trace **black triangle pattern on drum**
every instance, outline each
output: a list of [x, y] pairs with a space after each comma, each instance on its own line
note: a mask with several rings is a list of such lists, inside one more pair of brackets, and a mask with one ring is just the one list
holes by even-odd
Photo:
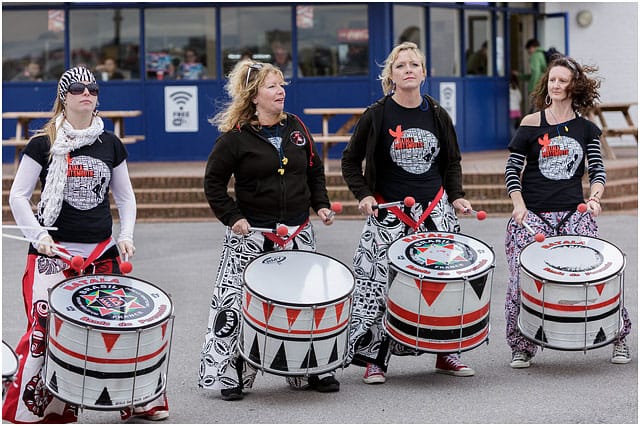
[[482, 293], [483, 294], [486, 283], [486, 277], [483, 277], [472, 280], [470, 280], [470, 285], [478, 297], [479, 301], [482, 297]]
[[603, 342], [606, 340], [606, 335], [602, 327], [601, 327], [597, 334], [593, 343], [596, 344]]
[[113, 405], [108, 391], [106, 387], [104, 387], [102, 392], [97, 400], [96, 399], [95, 405], [100, 406], [108, 406]]
[[58, 389], [56, 372], [54, 370], [54, 372], [48, 384], [48, 386], [52, 392], [58, 393]]
[[329, 363], [330, 364], [338, 360], [338, 355], [337, 342], [337, 338], [334, 342], [334, 345], [330, 356]]
[[162, 389], [163, 385], [162, 374], [161, 375], [160, 373], [159, 378], [155, 392], [157, 394], [158, 392], [159, 394]]
[[257, 333], [254, 337], [254, 339], [250, 352], [250, 359], [255, 362], [259, 364], [261, 364], [261, 359], [258, 340], [258, 336]]
[[313, 343], [312, 343], [307, 353], [304, 358], [300, 367], [301, 368], [314, 368], [318, 367], [317, 359], [316, 358], [315, 349]]
[[543, 329], [541, 325], [538, 330], [535, 336], [535, 339], [539, 341], [541, 341], [545, 343], [548, 343], [548, 341], [545, 334]]
[[279, 371], [288, 371], [288, 365], [285, 346], [283, 341], [279, 349], [274, 358], [270, 366], [273, 369]]

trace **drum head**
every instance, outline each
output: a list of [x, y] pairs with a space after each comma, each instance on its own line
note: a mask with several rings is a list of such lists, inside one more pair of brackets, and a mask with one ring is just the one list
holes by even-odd
[[547, 237], [542, 243], [531, 243], [523, 249], [520, 255], [520, 266], [531, 276], [547, 281], [571, 284], [571, 283], [580, 284], [606, 281], [623, 270], [625, 263], [624, 255], [616, 246], [603, 240], [597, 238], [575, 235]]
[[491, 248], [477, 239], [464, 235], [452, 233], [434, 231], [411, 234], [400, 238], [390, 245], [387, 254], [391, 267], [401, 272], [420, 279], [451, 281], [466, 278], [470, 279], [487, 274], [494, 265], [495, 257]]
[[272, 302], [300, 306], [308, 306], [335, 302], [352, 293], [355, 285], [355, 279], [350, 269], [341, 262], [323, 254], [297, 250], [284, 250], [264, 254], [251, 261], [244, 271], [244, 281], [247, 288], [259, 296]]
[[17, 356], [11, 347], [3, 340], [2, 343], [2, 371], [3, 379], [9, 379], [14, 376], [18, 369], [19, 362]]
[[114, 329], [137, 329], [150, 327], [163, 321], [173, 313], [172, 304], [169, 296], [159, 288], [147, 282], [129, 276], [115, 275], [85, 275], [64, 280], [51, 289], [49, 295], [49, 308], [59, 316], [74, 323], [90, 326], [95, 328]]

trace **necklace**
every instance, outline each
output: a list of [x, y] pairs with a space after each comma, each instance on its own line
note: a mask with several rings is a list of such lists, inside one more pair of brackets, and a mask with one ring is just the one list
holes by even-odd
[[551, 109], [552, 108], [547, 108], [547, 109], [556, 123], [556, 127], [558, 134], [559, 137], [560, 135], [560, 128], [564, 123], [564, 129], [567, 134], [569, 130], [568, 127], [565, 123], [573, 119], [575, 115], [575, 113], [573, 110], [571, 116], [565, 121], [564, 122], [560, 122], [555, 115]]
[[[288, 158], [284, 154], [283, 140], [280, 136], [280, 124], [276, 124], [275, 126], [271, 126], [271, 128], [264, 126], [261, 129], [266, 136], [268, 141], [275, 147], [278, 152], [279, 156], [280, 166], [277, 171], [281, 175], [283, 175], [285, 171], [284, 167], [288, 164]], [[274, 129], [272, 134], [271, 129]]]

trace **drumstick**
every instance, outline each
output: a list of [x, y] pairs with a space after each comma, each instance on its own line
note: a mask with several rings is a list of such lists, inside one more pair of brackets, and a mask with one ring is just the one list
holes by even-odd
[[534, 236], [536, 242], [542, 242], [546, 239], [545, 238], [544, 234], [535, 232], [526, 221], [522, 221], [522, 224], [529, 233]]
[[35, 241], [27, 238], [3, 233], [2, 236], [7, 238], [19, 240], [29, 242], [33, 244], [39, 245], [43, 245], [52, 247], [52, 252], [60, 257], [70, 261], [73, 269], [78, 270], [83, 266], [84, 260], [81, 256], [73, 256], [69, 254], [63, 252], [57, 249], [64, 249], [64, 247], [58, 244], [45, 242]]
[[12, 225], [2, 225], [2, 228], [13, 229], [31, 229], [52, 230], [58, 230], [58, 228], [56, 227], [35, 226], [30, 226]]
[[484, 211], [476, 211], [472, 209], [465, 209], [465, 213], [469, 213], [474, 214], [479, 221], [485, 220], [487, 216], [487, 213]]
[[407, 196], [401, 201], [397, 201], [385, 203], [377, 205], [373, 205], [370, 207], [374, 210], [377, 209], [403, 205], [403, 204], [408, 207], [412, 207], [415, 203], [415, 199], [411, 196]]
[[327, 220], [328, 220], [332, 219], [338, 212], [338, 214], [342, 212], [342, 204], [339, 202], [333, 202], [331, 205], [331, 211], [327, 216]]
[[274, 233], [281, 237], [286, 236], [288, 233], [288, 228], [284, 225], [280, 225], [275, 229], [268, 228], [254, 227], [249, 227], [249, 230], [252, 231], [270, 233]]

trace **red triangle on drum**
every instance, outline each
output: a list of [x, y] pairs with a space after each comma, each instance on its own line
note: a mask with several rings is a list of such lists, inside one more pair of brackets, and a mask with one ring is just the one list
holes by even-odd
[[420, 290], [424, 300], [430, 306], [444, 289], [447, 283], [441, 283], [426, 281], [422, 281], [418, 279], [414, 279], [414, 281], [419, 290]]
[[341, 302], [343, 303], [340, 303], [335, 306], [336, 314], [336, 323], [339, 324], [340, 322], [341, 317], [345, 302]]
[[295, 322], [301, 311], [300, 309], [288, 309], [287, 307], [286, 312], [289, 327], [292, 327]]
[[251, 294], [247, 292], [246, 295], [246, 305], [247, 307], [250, 306], [251, 298], [252, 298]]
[[543, 283], [542, 282], [538, 280], [534, 280], [534, 282], [537, 288], [538, 292], [540, 292], [543, 286]]
[[59, 334], [59, 331], [63, 323], [62, 319], [61, 319], [56, 316], [54, 316], [54, 324], [56, 336]]
[[599, 295], [602, 295], [602, 293], [606, 284], [607, 283], [602, 283], [594, 286], [598, 292]]
[[120, 335], [121, 334], [102, 333], [102, 337], [105, 344], [105, 346], [107, 350], [107, 352], [110, 352], [118, 339], [119, 339]]
[[315, 322], [315, 326], [318, 327], [322, 320], [326, 310], [326, 308], [320, 308], [316, 310], [315, 310], [314, 314]]
[[262, 302], [264, 315], [265, 321], [268, 321], [273, 311], [275, 306], [267, 302]]
[[162, 334], [162, 338], [163, 340], [166, 334], [166, 330], [168, 325], [168, 322], [165, 322], [161, 327]]

